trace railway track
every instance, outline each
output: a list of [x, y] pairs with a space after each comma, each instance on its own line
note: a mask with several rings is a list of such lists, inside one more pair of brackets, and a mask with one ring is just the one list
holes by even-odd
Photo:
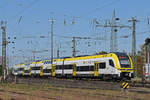
[[[17, 78], [17, 83], [22, 84], [22, 83], [33, 84], [51, 84], [52, 86], [59, 87], [74, 88], [92, 89], [97, 89], [108, 90], [106, 89], [111, 90], [119, 90], [122, 88], [120, 88], [122, 84], [124, 81], [117, 82], [107, 81], [98, 80], [86, 79], [79, 80], [73, 79], [68, 79], [52, 78], [53, 77], [47, 78], [38, 78], [24, 77], [21, 77]], [[130, 87], [143, 87], [150, 88], [150, 84], [148, 83], [139, 83], [128, 81], [127, 82], [129, 83]], [[8, 82], [13, 82], [15, 81], [14, 79], [16, 78], [12, 77], [8, 79]]]
[[[44, 79], [42, 78], [27, 78], [21, 77], [23, 78], [17, 78], [17, 83], [20, 84], [29, 84], [30, 86], [34, 86], [34, 85], [38, 87], [39, 86], [41, 92], [45, 92], [49, 93], [51, 90], [60, 91], [60, 94], [62, 90], [64, 92], [66, 91], [70, 92], [74, 92], [74, 89], [92, 90], [107, 90], [118, 91], [122, 91], [122, 90], [121, 86], [122, 82], [109, 82], [98, 80], [79, 80], [67, 79], [49, 78]], [[141, 88], [139, 87], [145, 87], [145, 85], [138, 83], [130, 83], [129, 81], [130, 87], [128, 91], [130, 92], [134, 92], [142, 94], [150, 94], [150, 90], [148, 93], [148, 91], [140, 90]], [[128, 96], [122, 96], [118, 95], [106, 94], [102, 92], [98, 92], [98, 93], [92, 95], [96, 96], [99, 95], [107, 97], [112, 97], [117, 98], [128, 99]], [[63, 97], [59, 96], [61, 97], [51, 97], [44, 95], [46, 96], [39, 96], [39, 98], [57, 100]], [[36, 97], [36, 95], [33, 95], [25, 93], [21, 93], [12, 91], [7, 91], [11, 94], [23, 95], [34, 96]], [[45, 89], [43, 88], [46, 84], [50, 84], [50, 87], [49, 87]], [[136, 100], [142, 100], [135, 96], [131, 98], [133, 99]], [[4, 91], [0, 89], [0, 93]], [[11, 81], [13, 82], [14, 80], [12, 79]], [[60, 89], [61, 87], [61, 91]], [[76, 94], [78, 94], [77, 92]], [[15, 98], [14, 100], [16, 100]]]
[[[109, 90], [121, 90], [122, 88], [121, 89], [122, 84], [124, 81], [117, 82], [107, 81], [98, 80], [86, 79], [78, 80], [72, 79], [68, 79], [52, 78], [53, 77], [47, 78], [38, 78], [24, 77], [21, 77], [17, 78], [17, 83], [22, 84], [24, 83], [29, 84], [50, 84], [52, 86], [57, 87], [72, 88], [88, 89], [94, 89]], [[150, 88], [150, 84], [148, 83], [139, 83], [128, 81], [127, 81], [129, 84], [130, 88], [142, 87], [146, 88]], [[12, 77], [7, 81], [12, 82], [16, 81], [13, 79], [16, 79]]]
[[33, 78], [19, 78], [17, 81], [17, 83], [22, 84], [22, 83], [33, 84], [49, 84], [55, 87], [60, 87], [69, 88], [73, 88], [88, 89], [94, 89], [109, 90], [120, 90], [121, 83], [115, 82], [98, 81], [92, 80], [81, 80], [65, 79], [59, 79], [55, 78], [51, 79], [47, 79]]

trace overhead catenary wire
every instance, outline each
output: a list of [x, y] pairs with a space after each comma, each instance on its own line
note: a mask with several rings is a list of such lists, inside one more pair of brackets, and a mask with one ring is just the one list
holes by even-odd
[[[108, 38], [100, 37], [96, 37], [90, 38], [92, 37], [86, 37], [78, 36], [79, 38], [77, 39], [83, 39], [96, 40], [110, 40]], [[56, 37], [63, 38], [70, 38], [70, 39], [75, 36], [68, 36], [55, 34], [54, 36]], [[117, 37], [118, 39], [121, 38], [127, 38], [131, 36], [131, 34], [127, 35], [125, 35]], [[138, 32], [137, 35], [141, 35], [142, 33], [146, 33], [150, 32], [150, 31], [146, 31], [142, 32]]]
[[10, 21], [14, 19], [19, 16], [21, 16], [21, 14], [23, 14], [26, 10], [30, 8], [34, 5], [39, 1], [41, 0], [35, 0], [33, 1], [28, 5], [25, 7], [23, 8], [25, 9], [23, 9], [16, 14], [16, 15], [10, 18]]
[[[119, 2], [120, 1], [122, 0], [112, 0], [111, 2], [107, 3], [100, 7], [98, 7], [94, 9], [89, 11], [90, 12], [85, 13], [79, 17], [89, 16], [88, 15], [97, 11], [99, 11], [106, 7], [107, 7]], [[110, 1], [111, 0], [109, 0], [109, 1]]]
[[[34, 0], [31, 2], [25, 7], [21, 10], [15, 15], [10, 17], [9, 19], [8, 17], [8, 22], [12, 21], [19, 16], [20, 16], [21, 16], [20, 19], [21, 17], [21, 20], [19, 19], [21, 22], [22, 18], [22, 14], [28, 9], [32, 7], [34, 5], [39, 1], [41, 0]], [[9, 29], [11, 29], [14, 34], [17, 30], [13, 28], [15, 27], [11, 25], [9, 24], [8, 23]], [[19, 21], [15, 24], [19, 24], [20, 23]]]

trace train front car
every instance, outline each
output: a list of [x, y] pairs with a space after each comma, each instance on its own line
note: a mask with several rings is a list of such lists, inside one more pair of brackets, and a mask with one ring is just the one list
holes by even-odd
[[119, 60], [115, 60], [118, 66], [116, 66], [119, 74], [119, 78], [122, 79], [128, 79], [129, 80], [134, 77], [133, 72], [133, 66], [132, 59], [129, 57], [131, 56], [129, 56], [125, 53], [115, 53], [117, 57], [116, 59], [119, 58], [117, 59]]

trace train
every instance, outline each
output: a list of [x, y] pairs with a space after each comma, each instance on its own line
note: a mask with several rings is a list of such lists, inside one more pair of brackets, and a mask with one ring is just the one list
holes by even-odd
[[41, 60], [35, 61], [31, 63], [25, 63], [14, 65], [13, 69], [13, 73], [15, 76], [22, 77], [48, 77], [67, 78], [89, 78], [96, 79], [94, 78], [101, 79], [111, 79], [115, 80], [127, 79], [129, 80], [134, 77], [133, 70], [133, 65], [131, 57], [126, 54], [126, 53], [119, 52], [116, 52], [112, 53], [102, 54], [94, 55], [90, 55], [71, 57], [64, 57], [58, 58], [51, 60]]

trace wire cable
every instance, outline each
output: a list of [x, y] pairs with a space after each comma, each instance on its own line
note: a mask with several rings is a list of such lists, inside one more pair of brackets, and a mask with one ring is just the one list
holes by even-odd
[[35, 0], [31, 2], [28, 6], [24, 7], [25, 8], [20, 11], [14, 16], [10, 18], [10, 21], [14, 19], [18, 16], [19, 16], [25, 12], [26, 10], [30, 8], [34, 5], [39, 1], [41, 0]]
[[110, 6], [122, 0], [114, 0], [100, 7], [98, 7], [90, 11], [85, 14], [80, 16], [80, 17], [85, 16], [86, 16], [97, 11], [99, 11], [106, 7]]

